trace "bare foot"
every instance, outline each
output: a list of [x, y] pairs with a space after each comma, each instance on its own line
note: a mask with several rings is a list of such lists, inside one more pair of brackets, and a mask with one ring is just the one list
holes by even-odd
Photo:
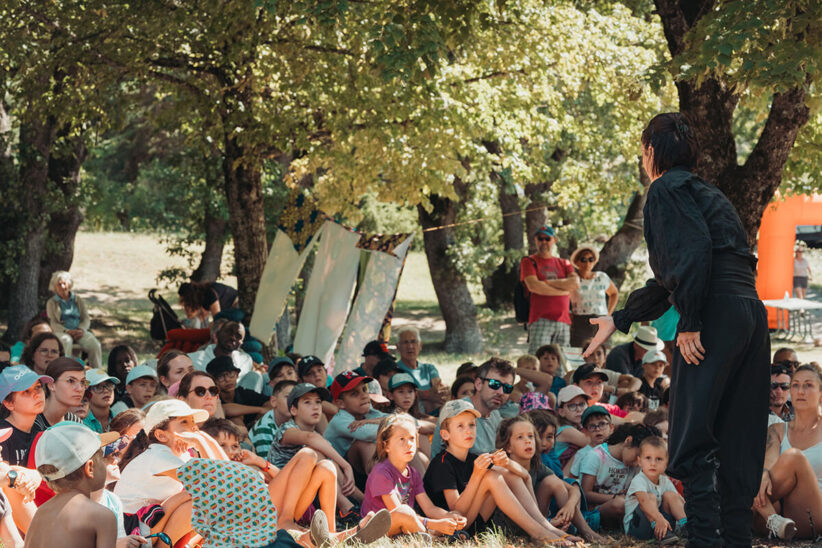
[[609, 537], [605, 537], [598, 534], [589, 528], [588, 531], [583, 531], [579, 534], [588, 542], [593, 542], [603, 544], [611, 542], [613, 540]]

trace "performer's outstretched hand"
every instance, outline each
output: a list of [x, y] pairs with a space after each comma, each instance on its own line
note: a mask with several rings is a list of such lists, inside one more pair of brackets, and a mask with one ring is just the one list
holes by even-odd
[[697, 366], [704, 357], [705, 351], [701, 343], [700, 336], [700, 332], [679, 332], [677, 339], [676, 344], [686, 362]]
[[598, 329], [590, 344], [585, 350], [582, 355], [583, 359], [588, 359], [593, 353], [593, 352], [609, 339], [616, 329], [612, 316], [601, 316], [603, 317], [592, 318], [589, 320], [592, 325], [597, 325]]

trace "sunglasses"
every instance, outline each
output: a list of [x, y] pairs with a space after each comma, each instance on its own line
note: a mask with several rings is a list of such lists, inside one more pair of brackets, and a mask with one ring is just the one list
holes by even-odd
[[537, 239], [537, 240], [542, 242], [546, 242], [551, 240], [551, 238], [549, 237], [538, 236]]
[[585, 258], [579, 258], [578, 257], [577, 262], [586, 263], [593, 263], [597, 260], [593, 257], [589, 257]]
[[212, 386], [207, 388], [206, 387], [199, 386], [190, 390], [198, 397], [204, 397], [207, 391], [211, 396], [215, 397], [219, 395], [219, 390], [216, 386]]
[[104, 446], [103, 447], [103, 456], [106, 457], [119, 452], [128, 447], [131, 439], [127, 436], [122, 436], [117, 440]]
[[152, 534], [146, 535], [142, 538], [148, 539], [153, 538], [158, 538], [162, 542], [163, 542], [169, 546], [172, 546], [172, 542], [170, 537], [165, 533], [163, 532], [154, 533]]
[[91, 391], [96, 393], [113, 392], [115, 389], [115, 385], [110, 382], [104, 382], [90, 387]]
[[481, 381], [482, 380], [488, 383], [489, 388], [493, 390], [499, 390], [501, 387], [504, 393], [508, 394], [512, 393], [514, 387], [512, 384], [504, 383], [496, 379], [484, 378], [481, 377]]
[[769, 389], [773, 390], [780, 389], [784, 391], [788, 391], [790, 388], [790, 383], [778, 383], [772, 382]]

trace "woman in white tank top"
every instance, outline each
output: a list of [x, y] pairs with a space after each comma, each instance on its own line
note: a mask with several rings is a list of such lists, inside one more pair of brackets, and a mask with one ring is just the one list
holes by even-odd
[[794, 537], [815, 539], [822, 534], [822, 413], [819, 408], [822, 403], [822, 370], [816, 365], [802, 365], [796, 369], [791, 380], [791, 398], [795, 411], [795, 419], [788, 423], [780, 422], [769, 427], [767, 439], [765, 462], [760, 490], [754, 502], [754, 509], [764, 520], [765, 526], [764, 530], [780, 538], [788, 540]]

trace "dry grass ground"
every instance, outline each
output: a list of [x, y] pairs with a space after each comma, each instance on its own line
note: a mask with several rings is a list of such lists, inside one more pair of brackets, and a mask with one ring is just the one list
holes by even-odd
[[[147, 234], [107, 233], [80, 232], [78, 236], [72, 273], [78, 293], [87, 299], [92, 317], [92, 328], [101, 340], [104, 350], [120, 343], [131, 344], [142, 358], [157, 352], [161, 344], [150, 339], [148, 332], [151, 307], [146, 295], [152, 287], [160, 287], [161, 293], [176, 309], [176, 293], [173, 288], [158, 286], [157, 276], [164, 269], [173, 267], [188, 268], [183, 259], [167, 256], [158, 236]], [[445, 354], [442, 348], [445, 326], [440, 315], [424, 254], [415, 251], [409, 258], [398, 292], [398, 308], [395, 314], [395, 326], [414, 324], [422, 331], [424, 344], [423, 359], [437, 365], [446, 381], [450, 382], [458, 365], [464, 361], [478, 361], [492, 353], [515, 358], [527, 348], [525, 331], [507, 315], [494, 314], [483, 308], [478, 308], [480, 324], [484, 334], [486, 350], [481, 356]], [[532, 546], [527, 541], [496, 534], [486, 534], [463, 546], [497, 548]], [[799, 349], [801, 359], [822, 361], [822, 349], [790, 343]], [[424, 548], [419, 541], [398, 539], [381, 541], [373, 545], [379, 548], [404, 546]], [[633, 547], [650, 546], [655, 543], [639, 543], [621, 535], [613, 534], [613, 541], [605, 546]], [[814, 250], [809, 254], [818, 279], [822, 279], [822, 250]], [[769, 543], [761, 539], [754, 546], [787, 546], [779, 543]], [[476, 286], [471, 290], [477, 302], [482, 302], [482, 294]], [[793, 543], [788, 546], [821, 546], [814, 543]], [[819, 299], [822, 287], [816, 286], [814, 294]], [[773, 341], [774, 347], [783, 346], [783, 341]], [[225, 283], [236, 284], [235, 280], [228, 278]], [[817, 334], [822, 336], [822, 324]]]

